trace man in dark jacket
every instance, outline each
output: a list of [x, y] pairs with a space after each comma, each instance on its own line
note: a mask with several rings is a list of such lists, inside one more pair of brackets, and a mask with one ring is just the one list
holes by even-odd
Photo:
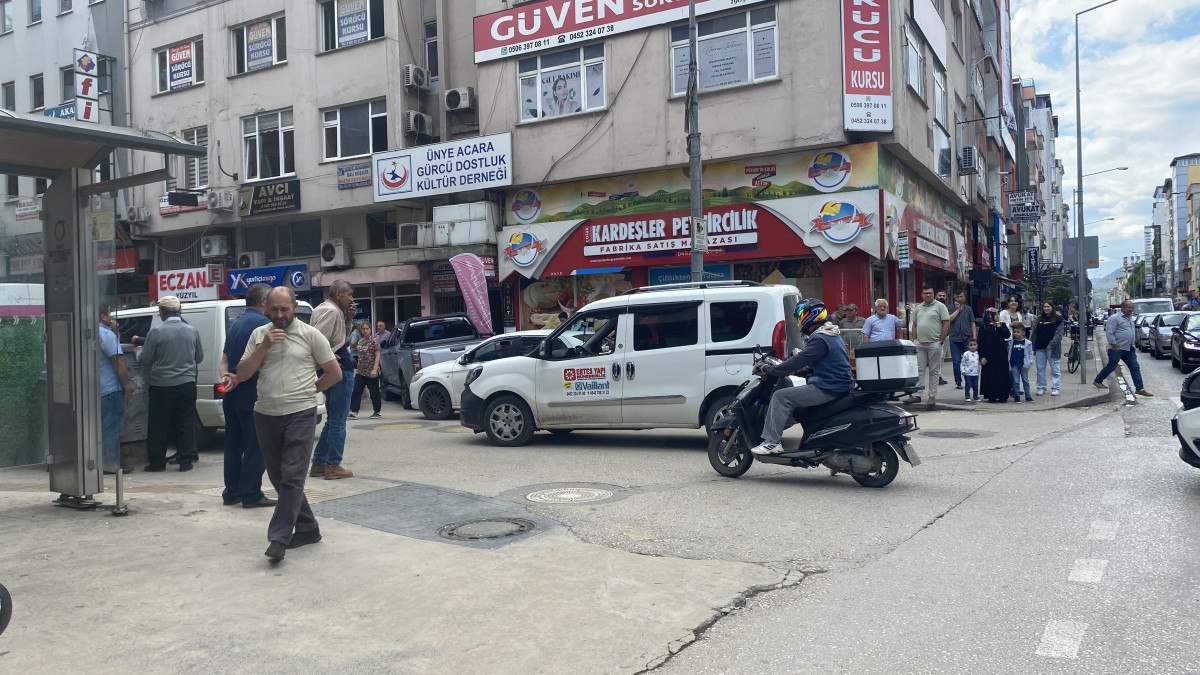
[[175, 296], [163, 296], [157, 303], [162, 323], [148, 333], [142, 355], [142, 361], [149, 364], [149, 396], [147, 454], [149, 463], [144, 470], [150, 472], [164, 471], [166, 467], [166, 447], [168, 437], [173, 429], [179, 461], [179, 471], [190, 471], [198, 458], [194, 430], [196, 410], [198, 364], [203, 361], [204, 356], [199, 333], [195, 328], [182, 321], [180, 300]]
[[772, 396], [763, 430], [763, 442], [750, 451], [757, 456], [783, 453], [782, 434], [795, 409], [817, 406], [847, 395], [853, 390], [854, 382], [847, 351], [838, 327], [829, 320], [825, 305], [818, 300], [808, 300], [797, 309], [797, 320], [802, 332], [810, 338], [801, 352], [777, 365], [763, 368], [764, 374], [781, 377], [791, 375], [805, 368], [812, 368], [812, 373], [807, 379], [805, 385], [777, 390]]

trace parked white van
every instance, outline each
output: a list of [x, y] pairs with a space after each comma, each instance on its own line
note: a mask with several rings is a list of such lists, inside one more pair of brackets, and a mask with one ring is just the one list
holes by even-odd
[[[219, 374], [219, 366], [228, 327], [245, 312], [245, 299], [186, 302], [182, 304], [181, 315], [183, 320], [197, 329], [200, 335], [204, 359], [198, 366], [197, 383], [197, 426], [199, 432], [207, 432], [223, 428], [225, 424], [221, 399], [223, 395]], [[135, 336], [144, 338], [149, 330], [161, 324], [157, 306], [113, 311], [112, 315], [119, 325], [122, 342], [128, 346]], [[295, 316], [306, 323], [310, 321], [313, 309], [309, 303], [300, 301]], [[325, 413], [323, 402], [318, 411], [320, 417]]]
[[795, 286], [736, 281], [643, 287], [615, 297], [589, 303], [546, 338], [534, 353], [481, 364], [468, 373], [461, 401], [461, 423], [501, 446], [524, 445], [538, 428], [560, 433], [576, 429], [696, 428], [710, 425], [713, 415], [727, 404], [750, 376], [755, 348], [772, 349], [781, 359], [800, 346], [801, 335], [793, 315], [802, 298]]

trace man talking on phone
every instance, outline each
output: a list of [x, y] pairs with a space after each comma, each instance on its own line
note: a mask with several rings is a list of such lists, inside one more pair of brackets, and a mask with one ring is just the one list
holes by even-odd
[[[296, 299], [292, 289], [280, 287], [272, 290], [268, 296], [266, 310], [271, 322], [253, 330], [237, 369], [238, 380], [243, 383], [258, 373], [258, 396], [254, 406], [254, 422], [267, 473], [279, 497], [268, 528], [269, 546], [264, 554], [274, 562], [282, 561], [287, 550], [322, 540], [317, 522], [304, 494], [304, 485], [315, 436], [317, 409], [317, 394], [343, 381], [341, 369], [325, 336], [315, 328], [295, 319]], [[316, 373], [318, 368], [324, 372], [318, 380]]]

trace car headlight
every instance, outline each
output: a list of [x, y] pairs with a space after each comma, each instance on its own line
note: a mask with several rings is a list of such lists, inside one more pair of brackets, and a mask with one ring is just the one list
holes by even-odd
[[481, 376], [483, 369], [482, 365], [473, 369], [468, 373], [465, 379], [465, 385], [469, 386]]
[[1200, 342], [1185, 342], [1184, 345], [1185, 349], [1194, 350], [1200, 350]]
[[414, 373], [411, 379], [411, 382], [415, 383], [423, 377], [424, 373], [423, 373], [419, 371], [415, 373]]

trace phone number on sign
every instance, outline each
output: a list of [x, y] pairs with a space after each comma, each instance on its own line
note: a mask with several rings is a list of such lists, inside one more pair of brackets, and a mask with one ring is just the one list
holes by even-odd
[[568, 34], [568, 39], [572, 41], [576, 41], [590, 38], [614, 32], [614, 26], [608, 25], [574, 32]]

